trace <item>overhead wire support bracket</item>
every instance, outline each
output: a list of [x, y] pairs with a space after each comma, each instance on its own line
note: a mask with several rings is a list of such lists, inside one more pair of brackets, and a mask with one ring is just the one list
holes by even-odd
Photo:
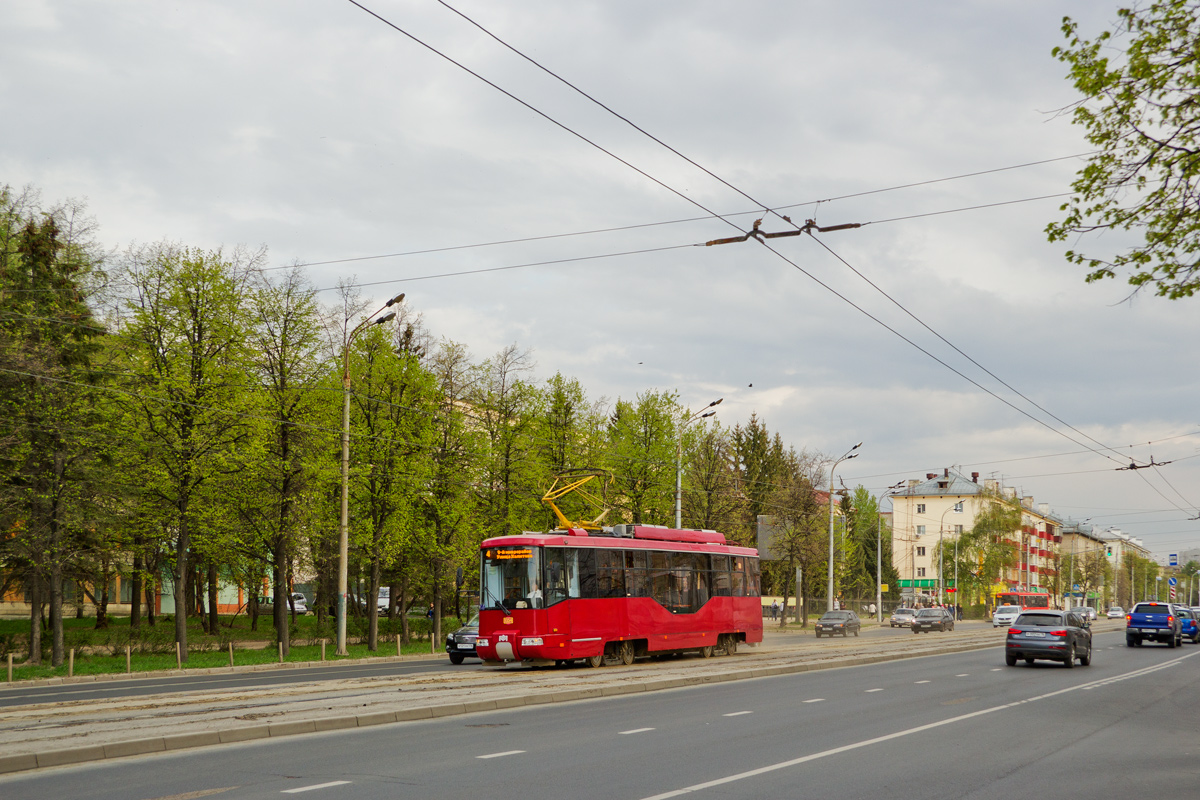
[[[753, 238], [763, 241], [771, 239], [797, 236], [815, 231], [823, 233], [863, 227], [861, 223], [848, 223], [823, 227], [816, 224], [815, 220], [807, 220], [803, 226], [791, 231], [767, 232], [760, 230], [763, 219], [755, 220], [751, 230], [742, 236], [724, 238], [705, 242], [705, 246], [709, 246], [743, 242]], [[789, 222], [790, 220], [787, 216], [782, 218]]]

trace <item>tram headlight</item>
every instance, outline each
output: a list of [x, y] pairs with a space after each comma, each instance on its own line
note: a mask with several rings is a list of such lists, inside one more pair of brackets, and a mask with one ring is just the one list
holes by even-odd
[[543, 646], [543, 639], [540, 637], [525, 637], [520, 640], [521, 646]]
[[479, 638], [476, 642], [477, 647], [488, 647], [489, 643], [488, 639], [484, 638]]

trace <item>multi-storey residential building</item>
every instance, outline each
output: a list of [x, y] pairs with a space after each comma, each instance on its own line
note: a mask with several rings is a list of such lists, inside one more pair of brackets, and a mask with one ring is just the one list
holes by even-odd
[[[978, 472], [965, 476], [952, 469], [945, 469], [941, 474], [927, 473], [924, 481], [910, 479], [904, 487], [890, 495], [892, 503], [893, 562], [899, 574], [902, 595], [909, 600], [946, 598], [945, 590], [953, 587], [954, 575], [939, 575], [936, 554], [939, 543], [949, 549], [961, 534], [972, 529], [978, 516], [993, 498], [1017, 501], [1016, 488], [1002, 486], [998, 480], [989, 479], [980, 484]], [[1013, 532], [1009, 540], [1018, 557], [1013, 567], [996, 576], [990, 588], [991, 595], [1010, 590], [1052, 591], [1057, 595], [1058, 558], [1063, 521], [1050, 513], [1048, 504], [1035, 504], [1032, 496], [1020, 499], [1022, 517], [1020, 530]]]

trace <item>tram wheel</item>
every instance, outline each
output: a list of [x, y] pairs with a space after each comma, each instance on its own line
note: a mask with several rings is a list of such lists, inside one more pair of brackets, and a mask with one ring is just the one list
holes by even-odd
[[634, 645], [632, 641], [625, 641], [620, 643], [618, 650], [618, 654], [621, 664], [625, 666], [632, 665], [635, 656]]
[[699, 648], [699, 654], [702, 659], [707, 659], [712, 657], [714, 648], [710, 645]]
[[604, 665], [604, 654], [603, 651], [595, 656], [587, 657], [585, 660], [586, 665], [590, 668], [598, 668]]
[[725, 634], [725, 645], [724, 649], [726, 654], [731, 656], [736, 654], [738, 647], [738, 640], [735, 634]]

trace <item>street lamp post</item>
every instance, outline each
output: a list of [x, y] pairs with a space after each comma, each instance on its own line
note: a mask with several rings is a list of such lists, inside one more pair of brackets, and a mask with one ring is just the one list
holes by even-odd
[[338, 592], [337, 619], [337, 655], [347, 655], [346, 636], [348, 586], [348, 527], [350, 412], [350, 389], [349, 350], [354, 337], [363, 327], [372, 324], [383, 324], [394, 318], [397, 313], [391, 312], [377, 319], [371, 319], [377, 314], [404, 299], [405, 294], [401, 293], [387, 301], [384, 305], [353, 329], [347, 337], [344, 348], [343, 390], [344, 398], [343, 408], [341, 482], [341, 500], [339, 534]]
[[[876, 593], [876, 610], [877, 622], [882, 623], [882, 597], [881, 548], [882, 511], [881, 506], [877, 510], [877, 570]], [[880, 500], [887, 496], [893, 491], [903, 486], [905, 482], [902, 480], [896, 484], [887, 488], [880, 496]]]
[[827, 611], [833, 611], [834, 595], [834, 517], [832, 497], [834, 483], [833, 479], [836, 466], [843, 461], [858, 457], [856, 452], [863, 442], [859, 442], [841, 457], [835, 460], [831, 468], [828, 497], [829, 507], [829, 552], [827, 598]]
[[677, 438], [677, 478], [675, 494], [675, 529], [681, 529], [681, 493], [682, 471], [682, 437], [684, 428], [693, 421], [713, 416], [717, 411], [709, 410], [721, 403], [724, 398], [719, 398], [711, 402], [700, 411], [689, 416], [681, 422]]
[[[942, 544], [944, 535], [944, 519], [946, 514], [952, 511], [956, 513], [962, 513], [961, 501], [944, 510], [941, 516], [939, 524], [939, 544], [938, 549], [939, 569], [938, 573], [939, 595], [939, 603], [944, 604], [944, 590], [943, 572], [944, 556]], [[958, 595], [957, 566], [957, 550], [958, 536], [956, 532], [955, 541], [955, 594]]]

